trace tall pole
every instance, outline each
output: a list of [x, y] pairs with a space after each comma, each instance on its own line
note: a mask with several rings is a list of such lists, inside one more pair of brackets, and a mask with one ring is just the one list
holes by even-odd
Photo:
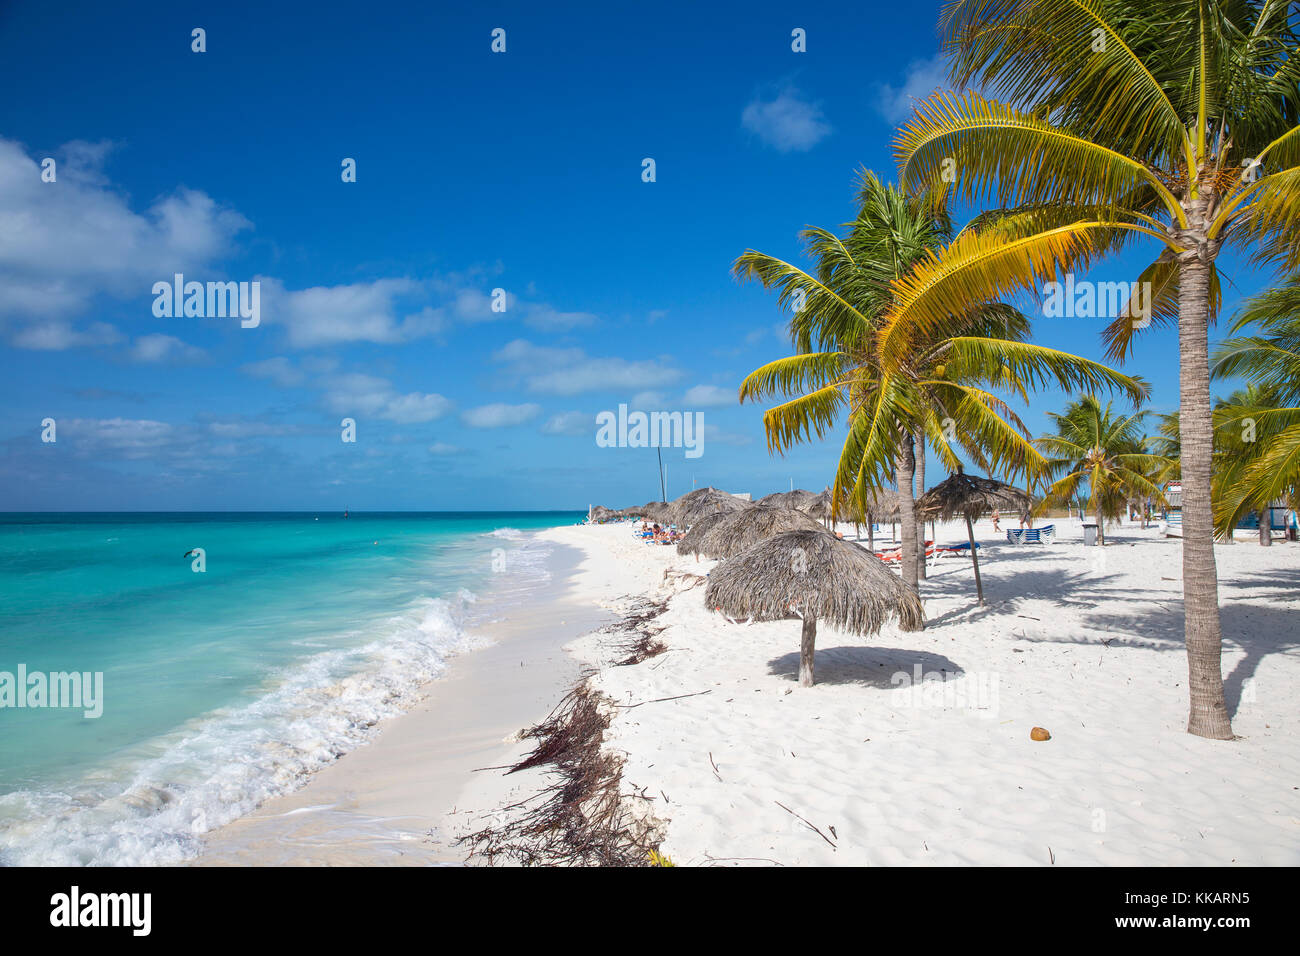
[[968, 512], [965, 517], [968, 531], [968, 538], [973, 565], [977, 590], [978, 604], [982, 606], [985, 604], [983, 593], [977, 553], [971, 518]]
[[661, 502], [666, 503], [666, 487], [662, 459], [661, 449], [656, 445], [656, 450], [659, 463], [659, 474], [661, 482]]

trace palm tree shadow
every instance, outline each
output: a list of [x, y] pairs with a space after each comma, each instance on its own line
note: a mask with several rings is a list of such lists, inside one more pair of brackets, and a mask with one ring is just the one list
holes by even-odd
[[[920, 665], [922, 674], [939, 673], [946, 679], [964, 673], [960, 666], [945, 656], [928, 652], [876, 646], [848, 645], [816, 649], [814, 663], [816, 684], [852, 684], [888, 689], [901, 686], [895, 675], [904, 674], [909, 682], [914, 678], [916, 665]], [[797, 651], [774, 658], [768, 662], [769, 674], [798, 681], [799, 655]]]
[[946, 574], [931, 574], [922, 585], [922, 598], [952, 598], [960, 605], [926, 622], [929, 628], [960, 622], [976, 622], [986, 617], [1015, 611], [1026, 601], [1048, 601], [1061, 608], [1091, 609], [1115, 597], [1136, 598], [1148, 593], [1138, 588], [1120, 589], [1108, 583], [1115, 575], [1086, 570], [1068, 570], [1061, 568], [1026, 569], [1022, 566], [1009, 574], [1005, 567], [999, 574], [997, 562], [990, 562], [991, 570], [986, 572], [983, 560], [981, 566], [986, 604], [978, 606], [972, 577], [953, 573], [957, 568]]
[[[1294, 610], [1243, 604], [1229, 604], [1220, 608], [1221, 631], [1225, 645], [1236, 645], [1245, 653], [1224, 676], [1225, 701], [1231, 716], [1235, 718], [1240, 709], [1247, 682], [1255, 677], [1261, 664], [1269, 655], [1300, 650], [1300, 623]], [[1131, 616], [1105, 615], [1093, 619], [1097, 628], [1104, 631], [1130, 631], [1151, 642], [1158, 649], [1180, 652], [1185, 649], [1183, 601], [1166, 602], [1177, 607], [1163, 606], [1146, 610], [1138, 620]], [[1221, 582], [1220, 587], [1231, 587], [1231, 582]]]
[[[1120, 588], [1106, 584], [1109, 577], [1093, 573], [1045, 569], [1041, 571], [1021, 571], [1007, 579], [985, 582], [989, 605], [983, 608], [974, 605], [973, 594], [969, 606], [957, 608], [927, 622], [930, 628], [950, 623], [976, 621], [990, 613], [1014, 612], [1024, 599], [1047, 600], [1057, 606], [1089, 608], [1084, 630], [1058, 630], [1019, 638], [1031, 642], [1098, 644], [1104, 635], [1128, 635], [1157, 650], [1182, 652], [1185, 648], [1183, 599], [1181, 593], [1154, 592], [1143, 588]], [[1228, 601], [1221, 606], [1221, 628], [1225, 645], [1241, 647], [1245, 654], [1224, 677], [1226, 702], [1233, 717], [1239, 711], [1246, 682], [1254, 678], [1262, 661], [1270, 655], [1300, 649], [1300, 620], [1292, 609], [1236, 602], [1230, 596], [1234, 589], [1266, 587], [1277, 590], [1279, 597], [1300, 594], [1300, 569], [1292, 575], [1281, 569], [1268, 577], [1219, 581], [1221, 598]], [[941, 593], [964, 593], [963, 582], [954, 582], [958, 588]], [[1115, 611], [1114, 598], [1121, 598], [1123, 611]]]

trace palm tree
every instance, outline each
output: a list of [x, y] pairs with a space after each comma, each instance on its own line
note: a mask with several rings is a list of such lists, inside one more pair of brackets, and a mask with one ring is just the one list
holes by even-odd
[[994, 388], [1025, 398], [1031, 388], [1048, 381], [1068, 389], [1120, 389], [1137, 401], [1148, 393], [1144, 384], [1089, 360], [1025, 342], [1027, 322], [1019, 312], [999, 302], [965, 303], [929, 340], [914, 342], [907, 361], [883, 375], [878, 359], [876, 334], [880, 320], [894, 305], [896, 284], [933, 255], [951, 229], [929, 195], [912, 196], [862, 172], [859, 215], [844, 239], [825, 229], [809, 228], [802, 234], [817, 265], [815, 275], [777, 258], [748, 249], [735, 263], [734, 273], [779, 290], [778, 303], [792, 310], [791, 331], [797, 354], [766, 364], [750, 374], [739, 388], [742, 402], [780, 395], [794, 397], [764, 413], [769, 449], [782, 454], [794, 444], [835, 431], [847, 411], [848, 428], [835, 478], [836, 498], [846, 492], [851, 506], [859, 510], [892, 475], [898, 486], [904, 582], [917, 587], [919, 556], [912, 484], [918, 432], [927, 437], [942, 465], [956, 472], [962, 452], [987, 472], [1031, 470], [1042, 462], [1019, 419]]
[[1034, 445], [1049, 458], [1043, 472], [1050, 484], [1046, 489], [1039, 509], [1066, 503], [1075, 499], [1086, 483], [1089, 507], [1098, 521], [1098, 545], [1105, 545], [1105, 519], [1116, 519], [1131, 496], [1162, 497], [1154, 475], [1168, 462], [1164, 457], [1146, 452], [1143, 426], [1146, 410], [1122, 416], [1113, 414], [1111, 401], [1103, 408], [1096, 396], [1086, 395], [1068, 405], [1063, 414], [1049, 413], [1057, 427], [1058, 434], [1037, 438]]
[[1300, 276], [1292, 275], [1286, 282], [1249, 300], [1237, 314], [1230, 331], [1236, 333], [1257, 324], [1262, 334], [1231, 336], [1215, 350], [1213, 371], [1216, 376], [1244, 375], [1252, 382], [1215, 408], [1216, 438], [1233, 446], [1229, 460], [1216, 470], [1215, 519], [1219, 534], [1228, 534], [1246, 512], [1254, 508], [1261, 512], [1261, 543], [1271, 543], [1263, 517], [1271, 501], [1285, 497], [1293, 510], [1300, 502]]
[[[924, 250], [941, 243], [951, 232], [950, 220], [930, 195], [912, 196], [881, 183], [875, 174], [865, 169], [859, 172], [858, 215], [845, 238], [827, 229], [808, 227], [800, 235], [816, 265], [816, 276], [781, 259], [749, 249], [736, 260], [732, 270], [739, 279], [760, 281], [766, 288], [778, 290], [778, 304], [791, 312], [790, 331], [796, 355], [765, 365], [748, 376], [739, 388], [741, 402], [779, 395], [797, 397], [764, 413], [769, 450], [782, 454], [797, 442], [823, 436], [837, 426], [841, 412], [854, 403], [853, 368], [871, 363], [876, 318], [890, 303], [890, 285]], [[903, 579], [915, 590], [917, 585], [916, 525], [913, 504], [914, 448], [909, 430], [906, 442], [900, 441], [889, 470], [899, 492]], [[846, 501], [849, 489], [836, 483], [834, 502]], [[895, 429], [907, 428], [905, 422], [894, 422]], [[884, 488], [886, 475], [874, 487]], [[868, 488], [858, 498], [868, 498]]]
[[1145, 236], [1161, 250], [1137, 279], [1150, 284], [1152, 310], [1137, 322], [1133, 299], [1107, 330], [1111, 358], [1123, 359], [1139, 326], [1176, 323], [1179, 330], [1185, 628], [1190, 680], [1189, 732], [1219, 740], [1233, 737], [1224, 696], [1211, 501], [1212, 434], [1207, 327], [1217, 301], [1219, 251], [1232, 242], [1250, 248], [1256, 260], [1294, 268], [1300, 261], [1300, 58], [1294, 5], [1281, 0], [952, 0], [941, 23], [955, 86], [976, 85], [985, 92], [939, 93], [920, 105], [895, 145], [903, 183], [914, 189], [945, 181], [966, 201], [993, 197], [998, 208], [982, 229], [924, 266], [905, 290], [882, 336], [883, 362], [900, 361], [908, 342], [907, 327], [940, 321], [955, 304], [1042, 288], [1042, 284]]
[[[1216, 534], [1232, 542], [1235, 526], [1249, 509], [1259, 512], [1259, 542], [1263, 547], [1272, 545], [1269, 523], [1264, 519], [1273, 497], [1259, 498], [1247, 475], [1258, 464], [1262, 451], [1276, 439], [1282, 422], [1279, 418], [1276, 395], [1272, 390], [1250, 384], [1215, 402], [1215, 460], [1213, 490], [1216, 518]], [[1223, 525], [1230, 517], [1222, 505], [1230, 501], [1231, 526]], [[1297, 410], [1281, 409], [1283, 415]]]

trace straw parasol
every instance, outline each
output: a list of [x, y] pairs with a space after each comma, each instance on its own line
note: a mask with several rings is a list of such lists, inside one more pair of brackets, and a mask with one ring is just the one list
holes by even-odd
[[676, 499], [669, 507], [667, 517], [676, 524], [689, 526], [701, 517], [720, 511], [735, 512], [749, 507], [749, 502], [711, 487], [707, 487], [690, 492]]
[[768, 495], [758, 500], [755, 504], [797, 510], [802, 510], [818, 496], [814, 493], [803, 489], [797, 489], [786, 492], [781, 492]]
[[678, 554], [694, 554], [712, 558], [726, 558], [737, 554], [777, 534], [802, 530], [828, 534], [815, 519], [803, 513], [786, 508], [769, 507], [759, 504], [737, 512], [721, 512], [698, 519], [686, 536], [677, 546]]
[[666, 503], [658, 501], [652, 501], [642, 505], [622, 509], [622, 515], [629, 517], [640, 517], [656, 521], [665, 520], [668, 507]]
[[717, 511], [710, 514], [704, 515], [696, 519], [689, 530], [677, 544], [677, 552], [681, 555], [687, 555], [694, 554], [698, 556], [715, 557], [711, 548], [706, 546], [707, 537], [715, 526], [725, 520], [733, 517], [738, 512], [730, 511]]
[[732, 617], [766, 621], [803, 617], [799, 679], [801, 686], [813, 685], [813, 660], [817, 620], [825, 620], [838, 629], [861, 635], [876, 634], [888, 618], [896, 615], [904, 627], [917, 630], [924, 624], [920, 598], [870, 552], [817, 529], [780, 533], [725, 561], [711, 572], [705, 595], [706, 604]]
[[900, 510], [900, 502], [898, 493], [895, 489], [887, 488], [875, 488], [864, 492], [865, 498], [860, 509], [869, 519], [888, 520], [897, 520]]
[[615, 518], [622, 516], [622, 512], [602, 506], [597, 505], [591, 508], [588, 517], [589, 522], [594, 523], [602, 523]]
[[830, 517], [832, 500], [829, 488], [815, 495], [798, 509], [815, 518], [825, 520]]
[[1024, 513], [1032, 506], [1032, 497], [1023, 490], [994, 479], [965, 474], [959, 466], [958, 472], [923, 494], [916, 502], [917, 515], [924, 520], [948, 520], [960, 516], [965, 518], [977, 589], [978, 604], [985, 605], [972, 524], [985, 512], [995, 509]]

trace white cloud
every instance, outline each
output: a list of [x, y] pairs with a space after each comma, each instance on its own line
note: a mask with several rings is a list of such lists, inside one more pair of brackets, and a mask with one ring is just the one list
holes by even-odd
[[503, 403], [493, 403], [466, 410], [461, 417], [462, 422], [472, 428], [494, 428], [514, 426], [525, 423], [537, 417], [541, 412], [541, 407], [533, 403], [514, 405]]
[[67, 419], [58, 421], [59, 441], [70, 440], [74, 447], [80, 445], [117, 452], [126, 457], [148, 457], [183, 438], [182, 429], [169, 423], [146, 419], [126, 419], [118, 417], [109, 419]]
[[135, 361], [146, 363], [163, 363], [174, 364], [196, 362], [203, 360], [207, 355], [202, 349], [188, 344], [175, 337], [162, 334], [151, 334], [137, 338], [128, 355]]
[[384, 418], [402, 424], [420, 423], [437, 419], [452, 409], [454, 403], [440, 394], [414, 392], [396, 396], [387, 402], [379, 414]]
[[523, 381], [528, 390], [544, 394], [573, 395], [589, 391], [652, 387], [673, 384], [681, 378], [682, 372], [654, 360], [629, 360], [618, 357], [591, 357], [579, 348], [562, 349], [535, 345], [525, 340], [514, 340], [495, 353], [493, 358], [509, 366], [508, 374]]
[[879, 84], [876, 109], [884, 119], [895, 124], [905, 122], [912, 114], [916, 101], [925, 99], [938, 89], [948, 89], [947, 66], [942, 54], [937, 54], [929, 59], [914, 61], [907, 68], [902, 85], [897, 87], [886, 84]]
[[440, 442], [436, 442], [428, 447], [428, 451], [434, 455], [441, 456], [454, 455], [459, 453], [463, 450], [456, 446]]
[[50, 319], [33, 324], [18, 332], [12, 338], [10, 343], [16, 347], [35, 350], [60, 351], [73, 348], [107, 346], [120, 342], [124, 336], [108, 323], [97, 322], [81, 330], [76, 329], [69, 323], [62, 320]]
[[578, 411], [572, 411], [558, 414], [552, 417], [542, 426], [541, 431], [548, 434], [568, 435], [595, 434], [595, 417], [591, 414]]
[[454, 406], [450, 400], [439, 394], [413, 392], [400, 395], [386, 379], [359, 373], [346, 373], [328, 377], [323, 383], [327, 390], [324, 396], [325, 406], [337, 414], [353, 417], [360, 416], [371, 416], [403, 424], [423, 423], [434, 420], [448, 413]]
[[143, 212], [133, 211], [123, 195], [111, 188], [101, 170], [109, 145], [72, 142], [55, 152], [57, 179], [53, 184], [41, 181], [40, 157], [30, 157], [18, 143], [0, 137], [0, 314], [67, 318], [87, 308], [92, 298], [100, 294], [147, 299], [152, 282], [169, 279], [176, 272], [201, 272], [230, 249], [234, 236], [251, 226], [247, 219], [201, 192], [183, 188], [154, 202]]
[[290, 345], [299, 349], [363, 341], [385, 344], [397, 344], [440, 333], [448, 326], [441, 310], [429, 307], [400, 319], [399, 299], [421, 293], [420, 283], [406, 278], [392, 278], [328, 287], [323, 286], [294, 291], [287, 290], [279, 280], [260, 276], [263, 324], [281, 324], [286, 327]]
[[737, 392], [733, 389], [729, 389], [711, 385], [699, 385], [687, 390], [682, 401], [689, 407], [717, 407], [734, 405], [738, 403]]
[[742, 126], [766, 144], [782, 152], [807, 151], [831, 133], [831, 127], [825, 120], [820, 107], [803, 99], [796, 90], [786, 89], [770, 100], [756, 98], [745, 107], [742, 114]]
[[[441, 338], [458, 324], [471, 325], [511, 319], [547, 331], [563, 331], [597, 322], [591, 313], [561, 311], [544, 303], [523, 301], [506, 291], [506, 312], [492, 312], [490, 291], [462, 285], [466, 277], [432, 279], [388, 278], [335, 286], [288, 290], [279, 279], [261, 277], [263, 323], [284, 325], [288, 332], [290, 345], [300, 349], [363, 341], [384, 344], [402, 344], [426, 337]], [[433, 297], [438, 304], [421, 304]]]

